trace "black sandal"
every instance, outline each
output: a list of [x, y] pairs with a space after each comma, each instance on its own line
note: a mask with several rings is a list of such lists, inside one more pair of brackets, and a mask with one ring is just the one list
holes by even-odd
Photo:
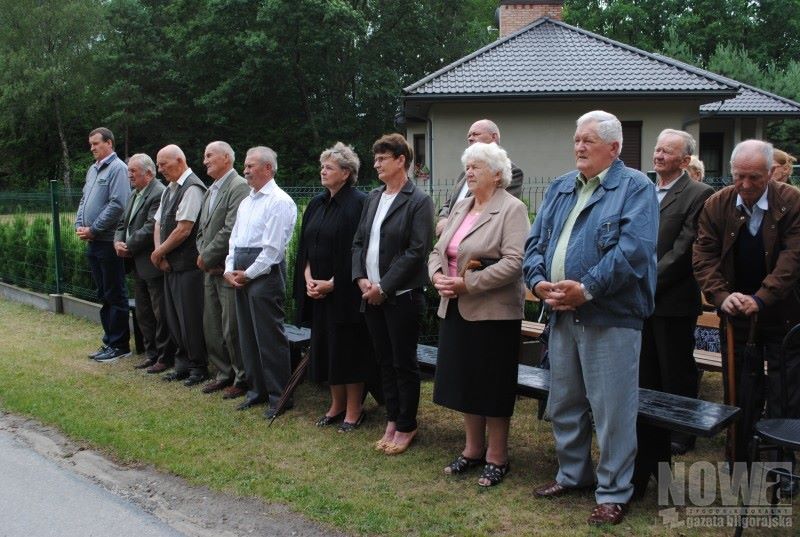
[[[503, 465], [499, 465], [492, 463], [487, 463], [484, 468], [478, 482], [479, 486], [488, 487], [499, 484], [510, 470], [510, 465], [508, 462]], [[489, 482], [485, 484], [480, 480], [485, 480]]]
[[318, 427], [324, 427], [332, 425], [341, 421], [345, 417], [346, 411], [343, 411], [333, 416], [329, 416], [326, 414], [322, 416], [316, 421], [315, 425]]
[[360, 427], [366, 417], [366, 412], [362, 411], [359, 417], [356, 422], [350, 422], [343, 420], [342, 424], [339, 426], [338, 431], [340, 433], [346, 433], [351, 432]]
[[470, 469], [485, 463], [485, 457], [477, 458], [468, 458], [461, 454], [458, 457], [445, 467], [444, 472], [447, 475], [453, 475], [460, 474]]

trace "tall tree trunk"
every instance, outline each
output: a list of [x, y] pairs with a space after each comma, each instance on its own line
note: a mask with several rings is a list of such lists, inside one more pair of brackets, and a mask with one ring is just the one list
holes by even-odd
[[300, 57], [299, 46], [296, 42], [295, 48], [293, 68], [293, 73], [297, 83], [301, 96], [304, 111], [311, 129], [314, 142], [314, 147], [318, 148], [321, 144], [319, 132], [317, 128], [314, 114], [312, 110], [307, 86], [304, 74], [300, 66]]
[[68, 147], [63, 125], [60, 109], [60, 104], [58, 98], [54, 96], [54, 108], [56, 116], [58, 134], [61, 145], [62, 153], [63, 180], [66, 191], [71, 191], [71, 171]]

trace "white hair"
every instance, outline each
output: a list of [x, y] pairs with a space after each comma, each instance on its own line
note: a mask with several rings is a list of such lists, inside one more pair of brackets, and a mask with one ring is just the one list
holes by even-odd
[[701, 179], [704, 178], [705, 172], [705, 167], [703, 162], [696, 156], [692, 155], [689, 165], [688, 164], [687, 169], [693, 169], [697, 171], [701, 177]]
[[461, 158], [462, 163], [465, 167], [468, 161], [474, 160], [486, 163], [489, 168], [492, 172], [501, 172], [501, 177], [499, 187], [505, 189], [511, 183], [511, 162], [507, 155], [506, 151], [493, 142], [488, 144], [477, 142], [466, 148]]
[[765, 160], [765, 168], [769, 171], [773, 164], [774, 149], [772, 144], [765, 141], [753, 139], [749, 139], [741, 142], [735, 146], [732, 152], [730, 162], [732, 168], [734, 164], [734, 162], [741, 152], [746, 152], [755, 150], [761, 152]]
[[607, 112], [600, 110], [594, 110], [583, 115], [575, 122], [578, 129], [587, 123], [596, 122], [596, 132], [602, 141], [609, 144], [615, 142], [619, 143], [618, 151], [621, 152], [623, 141], [623, 136], [621, 123], [617, 117]]
[[143, 153], [138, 153], [130, 156], [128, 160], [128, 164], [137, 163], [144, 168], [144, 171], [149, 172], [154, 178], [156, 174], [156, 167], [152, 159], [147, 154]]
[[231, 164], [235, 163], [235, 153], [232, 147], [227, 142], [221, 141], [214, 141], [207, 144], [207, 149], [212, 148], [219, 151], [225, 155], [229, 157]]
[[658, 139], [666, 135], [671, 135], [680, 137], [685, 144], [683, 156], [692, 156], [696, 151], [696, 142], [692, 135], [685, 131], [673, 129], [665, 129], [659, 134]]
[[247, 152], [247, 156], [254, 155], [264, 164], [270, 163], [273, 173], [277, 173], [278, 168], [277, 165], [277, 156], [274, 150], [268, 147], [262, 146], [257, 146], [249, 149]]

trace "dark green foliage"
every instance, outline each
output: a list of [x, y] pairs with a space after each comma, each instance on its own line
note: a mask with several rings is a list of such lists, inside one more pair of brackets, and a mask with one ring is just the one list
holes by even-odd
[[9, 277], [8, 264], [9, 266], [10, 259], [6, 254], [9, 248], [8, 243], [9, 238], [8, 226], [0, 224], [0, 281], [7, 281]]
[[52, 268], [48, 262], [49, 254], [51, 250], [51, 238], [52, 233], [49, 219], [42, 216], [37, 216], [29, 222], [25, 235], [25, 243], [26, 247], [24, 259], [25, 277], [26, 286], [40, 292], [48, 292], [52, 290]]
[[92, 300], [96, 298], [94, 284], [92, 280], [85, 254], [86, 244], [78, 238], [75, 232], [74, 217], [61, 216], [61, 235], [63, 255], [64, 280], [65, 284], [64, 291], [84, 299]]
[[[402, 87], [485, 44], [497, 35], [486, 28], [492, 23], [494, 0], [405, 0], [397, 3], [378, 0], [173, 0], [167, 3], [148, 0], [0, 0], [0, 149], [0, 187], [29, 190], [49, 179], [70, 177], [74, 187], [79, 187], [91, 158], [87, 149], [87, 133], [101, 124], [115, 131], [117, 152], [124, 157], [135, 152], [154, 153], [169, 142], [182, 146], [190, 166], [202, 176], [202, 151], [209, 141], [223, 139], [231, 143], [242, 162], [245, 149], [255, 145], [269, 145], [279, 153], [279, 180], [284, 184], [317, 182], [318, 154], [338, 139], [354, 145], [362, 157], [368, 156], [372, 140], [393, 129]], [[370, 166], [363, 166], [365, 180], [374, 175]]]
[[27, 220], [25, 216], [21, 214], [16, 214], [11, 221], [4, 224], [6, 227], [6, 250], [2, 254], [7, 260], [7, 275], [11, 283], [15, 283], [20, 282], [25, 277], [26, 273], [24, 261], [25, 257], [25, 238], [26, 234]]

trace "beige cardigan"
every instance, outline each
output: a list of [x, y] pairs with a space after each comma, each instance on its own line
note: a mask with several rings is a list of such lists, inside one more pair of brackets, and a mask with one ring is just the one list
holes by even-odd
[[[497, 189], [470, 231], [465, 235], [458, 249], [457, 264], [459, 274], [468, 261], [481, 258], [500, 259], [497, 263], [479, 271], [467, 271], [464, 277], [467, 293], [459, 296], [458, 301], [459, 312], [464, 319], [469, 321], [523, 319], [525, 292], [522, 276], [522, 263], [525, 242], [530, 230], [527, 208], [522, 202], [502, 189]], [[447, 224], [429, 257], [428, 268], [431, 279], [438, 271], [447, 274], [447, 257], [445, 251], [451, 239], [474, 204], [474, 197], [467, 197], [452, 208]], [[445, 318], [449, 300], [442, 297], [438, 311], [439, 318]]]

